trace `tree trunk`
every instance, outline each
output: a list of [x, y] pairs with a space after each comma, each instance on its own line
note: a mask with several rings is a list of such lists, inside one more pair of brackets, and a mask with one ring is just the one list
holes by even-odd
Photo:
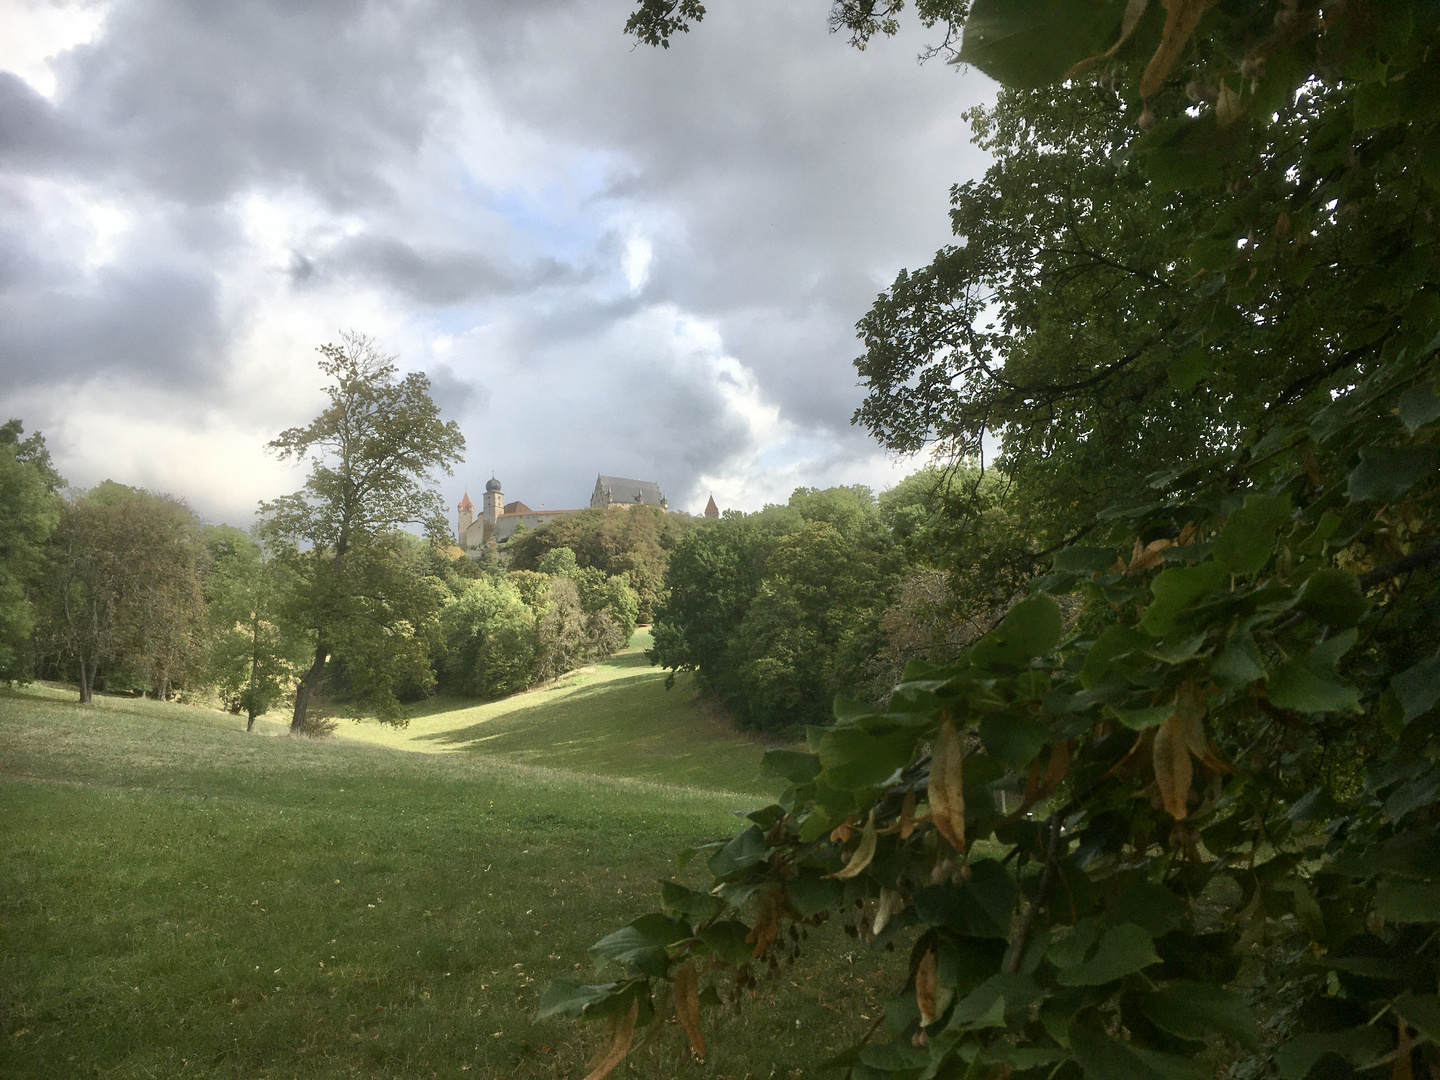
[[82, 654], [79, 659], [79, 699], [81, 704], [90, 704], [92, 700], [93, 672], [88, 669], [84, 656]]
[[317, 643], [315, 657], [311, 667], [297, 686], [295, 707], [290, 728], [291, 734], [299, 733], [304, 727], [310, 696], [313, 690], [319, 683], [322, 676], [324, 664], [328, 658], [328, 644]]
[[258, 613], [252, 613], [252, 661], [250, 683], [250, 692], [247, 701], [247, 732], [253, 731], [256, 716], [255, 699], [258, 683]]

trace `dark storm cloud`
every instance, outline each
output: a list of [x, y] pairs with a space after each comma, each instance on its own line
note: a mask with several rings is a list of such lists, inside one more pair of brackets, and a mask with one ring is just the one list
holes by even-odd
[[11, 390], [42, 384], [67, 384], [97, 376], [142, 372], [157, 385], [169, 389], [203, 387], [219, 374], [214, 362], [222, 349], [222, 331], [212, 282], [208, 275], [188, 273], [171, 265], [107, 269], [41, 290], [28, 288], [24, 281], [12, 282], [0, 295], [0, 368]]
[[460, 378], [448, 364], [440, 363], [432, 366], [427, 374], [431, 384], [431, 394], [447, 420], [460, 420], [472, 411], [483, 410], [488, 403], [490, 396], [485, 386]]
[[338, 279], [356, 279], [381, 285], [423, 305], [441, 306], [568, 283], [578, 284], [580, 275], [553, 258], [542, 258], [530, 267], [518, 267], [474, 249], [446, 249], [422, 248], [392, 237], [363, 235], [348, 238], [323, 254], [312, 257], [296, 253], [290, 268], [291, 277], [299, 284], [317, 285]]
[[0, 168], [35, 168], [57, 163], [78, 151], [79, 144], [73, 132], [67, 130], [51, 103], [20, 78], [7, 71], [0, 71]]
[[427, 118], [437, 104], [422, 48], [413, 48], [405, 16], [383, 4], [238, 2], [218, 4], [135, 0], [116, 0], [100, 39], [69, 54], [62, 66], [62, 107], [104, 154], [105, 168], [160, 195], [188, 202], [217, 202], [257, 184], [291, 182], [336, 205], [360, 206], [387, 199], [386, 167], [414, 153], [426, 134]]

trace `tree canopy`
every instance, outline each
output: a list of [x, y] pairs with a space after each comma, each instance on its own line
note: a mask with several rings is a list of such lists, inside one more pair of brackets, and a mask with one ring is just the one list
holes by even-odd
[[450, 472], [463, 453], [464, 441], [456, 423], [441, 420], [423, 372], [400, 376], [393, 357], [383, 355], [369, 338], [347, 333], [339, 343], [320, 346], [320, 368], [332, 381], [325, 389], [330, 405], [307, 426], [283, 431], [269, 446], [281, 460], [312, 458], [311, 471], [301, 491], [261, 505], [262, 534], [296, 581], [285, 610], [290, 623], [315, 635], [314, 656], [297, 689], [291, 730], [303, 730], [309, 705], [332, 655], [343, 657], [357, 700], [372, 706], [383, 719], [401, 715], [394, 685], [407, 677], [424, 685], [434, 682], [428, 655], [438, 636], [439, 595], [427, 579], [409, 571], [410, 552], [395, 532], [406, 524], [422, 525], [433, 538], [449, 538], [444, 503], [433, 476]]

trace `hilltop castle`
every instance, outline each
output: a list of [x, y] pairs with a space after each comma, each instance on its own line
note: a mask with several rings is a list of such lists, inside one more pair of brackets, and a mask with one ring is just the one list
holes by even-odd
[[[501, 483], [493, 475], [486, 485], [478, 517], [467, 491], [458, 506], [457, 540], [460, 547], [467, 552], [479, 549], [489, 542], [502, 543], [512, 537], [520, 526], [535, 529], [560, 516], [582, 512], [581, 509], [551, 510], [533, 510], [520, 500], [505, 503]], [[588, 507], [594, 509], [628, 509], [633, 506], [655, 506], [668, 513], [668, 501], [655, 482], [599, 475]]]

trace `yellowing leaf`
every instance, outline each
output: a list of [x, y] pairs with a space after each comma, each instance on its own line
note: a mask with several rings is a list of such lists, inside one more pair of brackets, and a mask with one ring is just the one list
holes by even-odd
[[915, 811], [917, 798], [914, 789], [907, 791], [901, 809], [899, 833], [901, 840], [906, 840], [913, 834], [915, 827]]
[[639, 1010], [639, 999], [634, 998], [630, 1007], [624, 1014], [618, 1013], [612, 1015], [610, 1022], [610, 1038], [608, 1043], [590, 1063], [591, 1071], [586, 1075], [585, 1080], [602, 1080], [617, 1067], [629, 1051], [633, 1038]]
[[844, 868], [827, 877], [845, 880], [855, 877], [867, 867], [873, 858], [876, 850], [877, 836], [873, 809], [862, 832], [860, 842]]
[[1203, 722], [1206, 711], [1205, 700], [1209, 692], [1194, 679], [1184, 681], [1177, 691], [1175, 707], [1176, 715], [1182, 715], [1187, 749], [1197, 759], [1214, 771], [1236, 773], [1235, 768], [1221, 758], [1207, 735]]
[[950, 719], [946, 717], [942, 722], [939, 733], [933, 747], [928, 796], [933, 823], [944, 838], [959, 852], [965, 850], [965, 810], [963, 788], [963, 758], [959, 735]]
[[698, 974], [692, 962], [688, 962], [676, 971], [674, 978], [674, 1001], [676, 1018], [688, 1038], [693, 1053], [699, 1058], [703, 1058], [706, 1052], [705, 1043], [699, 1024]]
[[892, 916], [904, 907], [904, 895], [898, 891], [882, 887], [880, 894], [877, 910], [873, 922], [872, 933], [877, 936], [881, 933]]
[[1152, 747], [1152, 757], [1156, 781], [1166, 810], [1177, 820], [1183, 820], [1188, 814], [1187, 800], [1193, 776], [1193, 768], [1186, 736], [1186, 721], [1181, 709], [1177, 709], [1156, 731]]
[[1058, 788], [1068, 770], [1070, 759], [1069, 741], [1054, 744], [1049, 762], [1040, 784], [1040, 799], [1046, 798]]
[[[781, 891], [772, 889], [761, 893], [758, 900], [755, 921], [745, 940], [754, 944], [752, 955], [757, 958], [763, 955], [779, 935], [780, 900]], [[872, 814], [872, 822], [867, 828], [871, 835], [872, 857], [874, 847]]]
[[1160, 44], [1148, 63], [1141, 79], [1139, 91], [1142, 98], [1147, 98], [1155, 93], [1173, 68], [1203, 16], [1219, 0], [1164, 0], [1166, 18]]
[[928, 1026], [935, 1023], [938, 976], [938, 963], [935, 951], [930, 948], [922, 957], [917, 969], [915, 978], [916, 998], [922, 1026]]

